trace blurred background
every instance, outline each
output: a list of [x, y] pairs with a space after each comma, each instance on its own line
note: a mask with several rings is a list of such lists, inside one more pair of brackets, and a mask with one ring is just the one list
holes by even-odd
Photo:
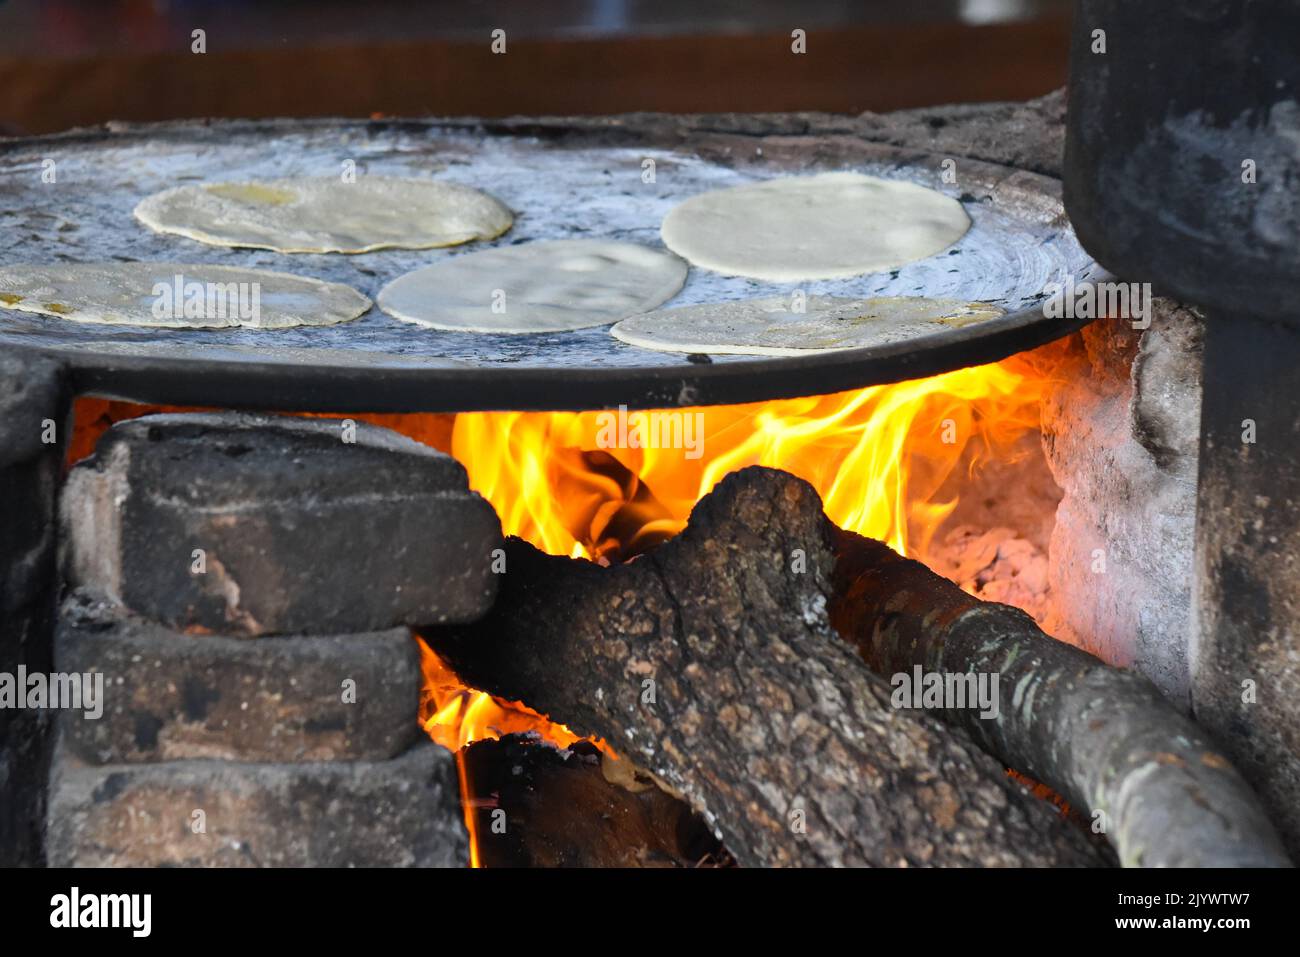
[[[680, 112], [819, 110], [849, 112], [1034, 97], [1065, 83], [1070, 0], [739, 0], [78, 0], [0, 0], [0, 131], [35, 134], [115, 119], [140, 121], [187, 117], [586, 114], [650, 110]], [[795, 29], [805, 31], [806, 53], [791, 52]], [[505, 54], [492, 52], [495, 30], [504, 30]], [[200, 29], [205, 53], [192, 52]]]

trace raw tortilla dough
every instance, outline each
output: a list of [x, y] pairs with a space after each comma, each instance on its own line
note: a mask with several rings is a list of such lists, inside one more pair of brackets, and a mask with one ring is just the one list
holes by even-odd
[[[90, 264], [18, 265], [0, 268], [0, 306], [85, 323], [195, 329], [234, 328], [280, 329], [303, 325], [334, 325], [362, 316], [372, 305], [370, 299], [348, 286], [279, 272], [223, 266], [161, 262], [111, 263]], [[201, 315], [185, 316], [186, 299], [198, 304], [197, 292], [202, 293]], [[177, 276], [181, 278], [180, 297], [176, 296]], [[155, 315], [156, 304], [164, 314]]]
[[807, 297], [805, 312], [793, 312], [791, 301], [781, 296], [738, 301], [703, 304], [653, 312], [624, 319], [610, 330], [614, 337], [629, 344], [658, 351], [723, 354], [791, 356], [864, 347], [909, 340], [941, 331], [944, 327], [957, 328], [1004, 314], [1004, 310], [991, 304], [916, 297], [878, 297], [860, 300], [832, 297]]
[[630, 315], [657, 307], [677, 293], [685, 281], [688, 266], [674, 255], [631, 243], [596, 240], [557, 240], [516, 245], [465, 254], [403, 275], [383, 288], [378, 295], [379, 308], [399, 319], [442, 330], [518, 334], [565, 331], [607, 324]]
[[508, 230], [514, 221], [511, 212], [498, 200], [478, 190], [451, 182], [363, 176], [348, 184], [336, 177], [295, 177], [248, 183], [187, 184], [146, 197], [135, 207], [134, 216], [155, 231], [178, 234], [212, 245], [268, 249], [288, 253], [359, 253], [386, 248], [434, 248], [494, 238]]
[[721, 273], [777, 282], [843, 278], [883, 271], [932, 256], [960, 239], [970, 227], [970, 220], [959, 202], [931, 189], [908, 182], [885, 180], [856, 173], [840, 172], [803, 177], [783, 178], [700, 194], [671, 209], [660, 228], [665, 245], [694, 264]]

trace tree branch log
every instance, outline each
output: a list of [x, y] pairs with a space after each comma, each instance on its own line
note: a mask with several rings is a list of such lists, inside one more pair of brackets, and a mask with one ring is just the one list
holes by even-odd
[[536, 708], [579, 733], [600, 735], [705, 815], [742, 865], [1091, 865], [1101, 860], [1086, 836], [1019, 785], [965, 734], [922, 714], [893, 710], [888, 689], [835, 633], [826, 615], [834, 563], [831, 526], [812, 487], [785, 473], [753, 467], [731, 475], [697, 505], [683, 534], [629, 564], [607, 567], [543, 554], [518, 539], [507, 543], [507, 572], [493, 613], [474, 626], [426, 631], [425, 638], [467, 683]]
[[1086, 814], [1102, 813], [1107, 835], [1124, 866], [1290, 866], [1279, 840], [1254, 793], [1202, 730], [1168, 703], [1150, 682], [1138, 674], [1110, 667], [1084, 652], [1045, 635], [1027, 614], [1006, 605], [981, 602], [918, 562], [904, 559], [879, 542], [838, 530], [831, 620], [880, 676], [909, 672], [918, 665], [927, 672], [997, 674], [1004, 693], [999, 717], [983, 720], [973, 708], [948, 708], [938, 713], [1007, 765], [1055, 789]]

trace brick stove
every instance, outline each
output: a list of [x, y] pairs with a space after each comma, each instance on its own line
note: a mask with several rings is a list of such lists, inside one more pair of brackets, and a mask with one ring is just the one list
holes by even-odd
[[[581, 726], [652, 735], [667, 754], [655, 768], [617, 771], [592, 748], [576, 744], [569, 759], [516, 738], [471, 750], [469, 765], [502, 804], [515, 800], [539, 814], [536, 781], [575, 802], [607, 801], [666, 862], [805, 863], [1100, 864], [1112, 854], [1004, 776], [1012, 753], [1048, 773], [1040, 752], [923, 722], [900, 729], [851, 707], [858, 729], [824, 708], [827, 700], [882, 703], [858, 656], [818, 616], [839, 561], [811, 499], [783, 477], [751, 476], [723, 487], [705, 511], [713, 534], [687, 534], [625, 567], [572, 571], [501, 538], [500, 524], [451, 459], [359, 421], [349, 443], [339, 422], [206, 413], [119, 424], [63, 479], [71, 395], [105, 390], [100, 373], [73, 372], [55, 356], [0, 356], [0, 478], [15, 519], [0, 551], [6, 630], [0, 669], [21, 662], [34, 670], [101, 670], [129, 693], [109, 696], [101, 722], [37, 713], [1, 714], [7, 796], [0, 849], [12, 862], [66, 864], [461, 865], [469, 853], [454, 759], [423, 738], [415, 718], [424, 677], [412, 625], [480, 686]], [[1007, 474], [1056, 480], [1046, 492], [1047, 631], [1151, 680], [1163, 697], [1141, 698], [1162, 723], [1190, 710], [1197, 666], [1189, 635], [1202, 320], [1195, 310], [1162, 298], [1147, 329], [1105, 318], [1047, 350], [1054, 381], [1042, 404], [1043, 453]], [[1065, 99], [1059, 94], [1030, 104], [936, 109], [884, 116], [673, 119], [733, 146], [760, 136], [830, 150], [842, 137], [1059, 175]], [[1221, 756], [1187, 724], [1188, 753], [1162, 739], [1146, 743], [1165, 768], [1200, 754], [1211, 808], [1226, 822], [1148, 857], [1124, 857], [1142, 835], [1110, 835], [1125, 863], [1285, 863], [1271, 826]], [[814, 699], [798, 699], [799, 727], [751, 723], [733, 685], [765, 690], [764, 707], [779, 714], [791, 692], [768, 664], [793, 648]], [[647, 726], [620, 718], [632, 706], [607, 679], [630, 660], [666, 681], [659, 716]], [[728, 582], [764, 630], [748, 637], [773, 653], [749, 658], [729, 677], [727, 642], [747, 633], [722, 589], [698, 591], [695, 582]], [[718, 548], [732, 555], [810, 553], [814, 575], [773, 582], [757, 561], [720, 562]], [[1157, 791], [1117, 811], [1176, 835], [1188, 820]], [[864, 758], [808, 769], [753, 738], [789, 732], [799, 754], [823, 748]], [[645, 613], [678, 622], [680, 642], [619, 648]], [[574, 825], [557, 825], [513, 860], [563, 864]], [[763, 817], [792, 808], [821, 826], [793, 851]], [[526, 590], [497, 595], [496, 552], [537, 575]], [[527, 636], [550, 615], [571, 641], [535, 655]], [[899, 840], [836, 831], [834, 820], [884, 821]], [[682, 687], [714, 688], [723, 706], [702, 716]], [[728, 741], [752, 763], [710, 785], [710, 769], [726, 768]], [[786, 502], [781, 522], [752, 521], [761, 497]], [[860, 625], [868, 635], [885, 619], [913, 627], [901, 603]], [[801, 793], [773, 798], [770, 782], [804, 777]], [[197, 401], [203, 386], [171, 382], [175, 402]], [[861, 726], [892, 745], [882, 754], [863, 747]], [[920, 587], [952, 604], [966, 600], [927, 579]], [[471, 811], [471, 826], [490, 827], [492, 804]], [[1025, 539], [1036, 537], [1024, 515], [1005, 517]], [[1111, 564], [1105, 576], [1087, 571], [1100, 548]], [[483, 662], [492, 635], [510, 652]], [[746, 807], [745, 821], [718, 820], [728, 807]], [[845, 781], [835, 777], [848, 765], [873, 769]], [[39, 441], [45, 422], [56, 423], [56, 443]], [[1037, 642], [1032, 622], [1016, 619], [1015, 629]], [[622, 848], [605, 859], [642, 864]], [[122, 382], [141, 381], [125, 361]]]

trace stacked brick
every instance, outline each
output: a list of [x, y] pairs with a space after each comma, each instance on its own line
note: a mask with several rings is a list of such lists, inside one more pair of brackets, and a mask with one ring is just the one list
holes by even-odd
[[492, 557], [502, 538], [492, 507], [468, 490], [464, 469], [449, 457], [382, 429], [353, 422], [224, 414], [155, 415], [118, 424], [105, 435], [92, 458], [72, 469], [61, 498], [62, 562], [67, 590], [55, 636], [56, 671], [104, 676], [102, 714], [64, 709], [51, 768], [46, 850], [50, 865], [462, 866], [468, 855], [453, 756], [428, 740], [416, 724], [422, 672], [411, 626], [469, 622], [485, 614], [496, 596]]

